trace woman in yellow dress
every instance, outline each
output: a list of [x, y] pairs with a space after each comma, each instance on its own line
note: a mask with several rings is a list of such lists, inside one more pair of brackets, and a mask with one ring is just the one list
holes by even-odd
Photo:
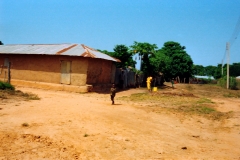
[[148, 77], [146, 82], [147, 84], [147, 88], [150, 92], [151, 90], [151, 85], [152, 77], [150, 77], [152, 76]]

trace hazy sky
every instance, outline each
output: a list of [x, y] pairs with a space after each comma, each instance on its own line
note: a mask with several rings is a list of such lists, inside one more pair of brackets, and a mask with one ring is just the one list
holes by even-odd
[[[231, 37], [238, 22], [240, 14], [240, 0], [86, 0], [4, 0], [0, 0], [0, 40], [5, 44], [46, 44], [69, 43], [75, 43], [84, 44], [90, 47], [97, 49], [112, 51], [115, 45], [123, 44], [129, 47], [135, 41], [156, 44], [160, 49], [166, 41], [175, 41], [186, 47], [186, 50], [193, 60], [194, 64], [206, 66], [209, 65], [216, 65], [222, 62], [226, 49], [226, 43]], [[230, 55], [230, 63], [236, 62], [240, 62], [240, 35], [238, 35], [231, 46]]]

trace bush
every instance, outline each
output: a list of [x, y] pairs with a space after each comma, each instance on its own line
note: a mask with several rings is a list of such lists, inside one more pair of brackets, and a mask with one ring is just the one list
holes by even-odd
[[[237, 89], [237, 82], [235, 77], [229, 77], [229, 89]], [[224, 76], [224, 77], [218, 80], [218, 85], [219, 85], [224, 88], [226, 88], [227, 82], [227, 76]]]
[[11, 90], [15, 90], [15, 87], [13, 86], [9, 83], [0, 81], [0, 89], [3, 90], [7, 89]]

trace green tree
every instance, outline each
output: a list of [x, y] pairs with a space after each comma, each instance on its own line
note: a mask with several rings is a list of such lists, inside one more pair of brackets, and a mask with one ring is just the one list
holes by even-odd
[[205, 70], [204, 66], [200, 65], [193, 65], [193, 75], [205, 76]]
[[0, 45], [5, 45], [1, 42], [3, 41], [0, 41]]
[[130, 52], [128, 47], [124, 45], [116, 45], [114, 49], [115, 53], [114, 57], [115, 57], [121, 60], [121, 63], [117, 64], [119, 68], [120, 67], [126, 67], [130, 66], [135, 68], [136, 61], [133, 60], [133, 54]]
[[210, 66], [206, 66], [205, 69], [205, 75], [208, 76], [214, 76], [215, 71], [217, 67], [216, 66], [208, 65]]
[[103, 51], [99, 50], [99, 51], [115, 58], [119, 59], [121, 61], [120, 63], [116, 63], [116, 65], [118, 68], [122, 68], [130, 66], [135, 68], [136, 61], [133, 60], [133, 56], [132, 52], [130, 52], [128, 47], [124, 45], [116, 45], [113, 50], [114, 50], [114, 52], [110, 52], [106, 50], [101, 50]]
[[240, 76], [240, 63], [233, 63], [233, 64], [229, 66], [229, 72], [230, 76], [231, 76], [235, 77]]
[[187, 54], [185, 50], [186, 48], [185, 46], [181, 46], [178, 42], [169, 41], [163, 44], [165, 45], [161, 48], [161, 49], [164, 54], [168, 57], [168, 61], [167, 65], [169, 65], [165, 68], [169, 69], [163, 74], [168, 75], [168, 78], [177, 77], [178, 75], [181, 80], [185, 79], [183, 78], [187, 78], [187, 79], [192, 76], [193, 70], [193, 62], [190, 56], [190, 55]]
[[218, 79], [222, 77], [222, 64], [218, 64], [218, 65], [215, 70], [213, 77], [216, 79]]
[[152, 69], [150, 65], [149, 57], [155, 53], [157, 48], [158, 48], [156, 44], [152, 44], [144, 42], [145, 43], [137, 42], [135, 41], [133, 45], [129, 47], [132, 49], [132, 53], [135, 54], [139, 54], [141, 63], [140, 70], [144, 73], [148, 75], [152, 74]]
[[170, 74], [168, 74], [171, 69], [171, 58], [165, 55], [163, 50], [159, 50], [153, 55], [151, 55], [149, 59], [150, 63], [150, 67], [154, 73], [160, 73], [158, 72], [164, 73], [165, 77], [171, 77]]

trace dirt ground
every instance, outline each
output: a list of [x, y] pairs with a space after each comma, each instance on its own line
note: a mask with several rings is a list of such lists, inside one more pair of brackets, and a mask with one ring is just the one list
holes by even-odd
[[[215, 159], [222, 160], [240, 160], [240, 98], [232, 98], [212, 97], [211, 99], [217, 107], [217, 110], [223, 112], [231, 112], [232, 116], [223, 120], [214, 120], [193, 114], [187, 115], [175, 112], [160, 110], [156, 111], [155, 109], [134, 101], [126, 101], [120, 97], [127, 97], [135, 93], [145, 93], [146, 89], [132, 89], [116, 93], [116, 105], [111, 105], [109, 94], [89, 93], [84, 94], [45, 90], [21, 87], [17, 87], [16, 89], [38, 95], [41, 100], [2, 99], [0, 103], [0, 160], [10, 160], [47, 159], [51, 160], [56, 159], [73, 160], [71, 159], [96, 160], [153, 160], [157, 159], [164, 160], [211, 160]], [[176, 85], [175, 93], [183, 92], [180, 85]], [[171, 88], [163, 91], [166, 92], [173, 92]], [[164, 103], [159, 103], [160, 108], [164, 107]], [[206, 97], [209, 95], [206, 90]]]

